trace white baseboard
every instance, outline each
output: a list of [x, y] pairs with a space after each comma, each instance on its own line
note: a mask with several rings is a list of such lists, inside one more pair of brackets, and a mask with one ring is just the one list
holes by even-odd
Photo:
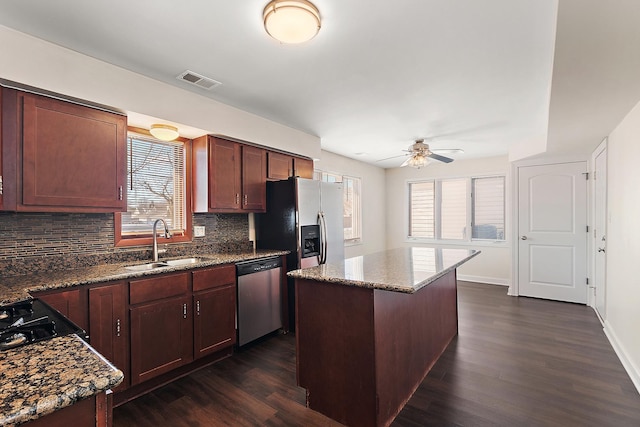
[[605, 320], [604, 325], [604, 331], [619, 359], [639, 393], [640, 393], [640, 369], [627, 357], [626, 352], [609, 323]]
[[487, 277], [467, 275], [462, 275], [458, 274], [457, 277], [458, 280], [474, 282], [496, 285], [509, 286], [509, 279], [504, 279]]

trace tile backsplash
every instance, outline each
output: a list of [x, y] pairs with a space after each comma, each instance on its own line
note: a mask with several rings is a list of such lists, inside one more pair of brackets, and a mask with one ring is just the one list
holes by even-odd
[[[108, 262], [122, 262], [150, 258], [150, 246], [118, 248], [114, 247], [114, 214], [17, 213], [1, 212], [0, 217], [0, 276], [5, 275], [26, 274], [50, 269], [57, 270], [92, 265]], [[252, 244], [249, 240], [248, 214], [193, 214], [193, 225], [205, 226], [206, 232], [205, 236], [196, 238], [191, 242], [160, 246], [167, 249], [167, 256], [176, 256], [203, 253], [244, 251], [252, 249]]]

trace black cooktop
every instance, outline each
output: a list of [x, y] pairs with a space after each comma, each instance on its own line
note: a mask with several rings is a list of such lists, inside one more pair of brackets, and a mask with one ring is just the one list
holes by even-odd
[[43, 301], [36, 299], [0, 306], [0, 351], [17, 347], [63, 335], [76, 334], [86, 340], [88, 338], [86, 332]]

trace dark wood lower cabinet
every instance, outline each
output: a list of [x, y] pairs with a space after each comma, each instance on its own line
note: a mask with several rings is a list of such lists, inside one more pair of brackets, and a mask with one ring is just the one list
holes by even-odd
[[111, 391], [102, 392], [90, 398], [85, 399], [65, 408], [24, 424], [25, 427], [66, 427], [70, 426], [77, 427], [108, 427], [112, 426], [112, 402]]
[[78, 288], [69, 290], [39, 293], [35, 293], [34, 297], [44, 301], [58, 311], [77, 325], [88, 331], [88, 324], [86, 298], [86, 289]]
[[193, 341], [193, 332], [191, 312], [191, 298], [186, 295], [184, 296], [141, 305], [130, 308], [131, 330], [131, 384], [135, 385], [159, 375], [170, 371], [192, 361], [193, 357], [192, 345]]
[[125, 375], [124, 381], [113, 390], [115, 405], [121, 404], [202, 367], [232, 355], [236, 337], [236, 272], [235, 263], [181, 272], [154, 275], [129, 281], [112, 282], [75, 288], [69, 290], [44, 292], [34, 295], [48, 303], [87, 331], [90, 337], [90, 344]]
[[122, 383], [113, 390], [116, 392], [126, 389], [129, 382], [129, 341], [128, 300], [128, 287], [125, 281], [89, 289], [89, 326], [90, 344], [114, 365], [123, 372], [125, 377]]
[[198, 358], [215, 352], [226, 347], [229, 347], [236, 343], [235, 322], [236, 290], [235, 284], [196, 293], [194, 297], [195, 314], [194, 319], [194, 357]]

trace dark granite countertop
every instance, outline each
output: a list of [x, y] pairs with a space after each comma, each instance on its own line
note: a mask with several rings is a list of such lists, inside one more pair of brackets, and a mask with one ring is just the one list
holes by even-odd
[[407, 293], [413, 293], [466, 262], [481, 252], [476, 250], [423, 247], [411, 247], [390, 250], [347, 259], [342, 262], [327, 264], [305, 269], [292, 271], [287, 274], [291, 277], [352, 286]]
[[[81, 399], [89, 397], [118, 385], [123, 380], [123, 374], [76, 335], [59, 337], [10, 350], [0, 352], [0, 427], [16, 426], [70, 405]], [[186, 265], [159, 268], [149, 271], [131, 271], [124, 267], [149, 262], [145, 261], [99, 265], [63, 271], [54, 271], [18, 276], [0, 276], [0, 305], [32, 298], [31, 293], [41, 291], [129, 279], [197, 268], [220, 265], [273, 256], [286, 255], [288, 251], [273, 251], [262, 250], [250, 252], [196, 255], [203, 261]]]
[[55, 271], [18, 276], [0, 277], [0, 304], [6, 304], [32, 298], [30, 293], [34, 292], [107, 282], [108, 281], [129, 279], [172, 272], [244, 261], [254, 259], [288, 254], [288, 251], [279, 251], [259, 250], [249, 252], [214, 254], [205, 254], [197, 255], [198, 258], [202, 258], [203, 262], [179, 266], [165, 267], [147, 271], [132, 271], [125, 268], [127, 266], [149, 262], [148, 260], [115, 264], [105, 264], [63, 271]]
[[116, 386], [123, 380], [123, 373], [112, 365], [76, 335], [68, 335], [0, 352], [0, 427], [12, 427], [35, 419], [71, 405], [81, 399], [90, 397]]

